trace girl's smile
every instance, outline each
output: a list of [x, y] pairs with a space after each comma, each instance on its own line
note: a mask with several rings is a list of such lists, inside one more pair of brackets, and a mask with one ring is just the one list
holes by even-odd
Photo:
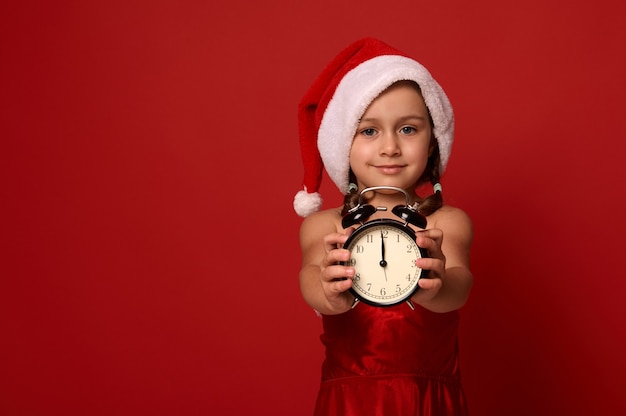
[[386, 175], [395, 175], [401, 172], [401, 170], [407, 165], [381, 165], [377, 166], [374, 166], [380, 170], [380, 172]]

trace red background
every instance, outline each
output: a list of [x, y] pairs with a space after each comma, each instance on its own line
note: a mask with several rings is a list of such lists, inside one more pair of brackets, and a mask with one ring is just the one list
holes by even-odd
[[[622, 390], [626, 371], [624, 313], [624, 168], [624, 7], [622, 1], [395, 1], [384, 7], [380, 1], [217, 1], [4, 2], [1, 7], [1, 162], [0, 413], [4, 415], [108, 414], [257, 414], [290, 415], [311, 414], [323, 352], [319, 342], [320, 322], [301, 299], [297, 282], [299, 263], [297, 236], [300, 221], [290, 206], [302, 179], [296, 124], [296, 103], [315, 76], [336, 52], [361, 36], [375, 36], [415, 56], [430, 69], [449, 94], [457, 114], [456, 144], [443, 183], [446, 201], [464, 208], [474, 219], [476, 235], [472, 261], [476, 282], [469, 302], [462, 312], [461, 346], [463, 375], [473, 415], [625, 414], [626, 400]], [[322, 188], [328, 206], [337, 205], [340, 197], [326, 179]]]

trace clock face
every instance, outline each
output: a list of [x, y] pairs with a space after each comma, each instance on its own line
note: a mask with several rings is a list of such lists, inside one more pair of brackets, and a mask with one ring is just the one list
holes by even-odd
[[369, 304], [377, 306], [391, 306], [402, 302], [411, 297], [418, 287], [418, 282], [423, 274], [422, 269], [416, 266], [415, 261], [420, 258], [425, 256], [425, 251], [416, 245], [414, 231], [398, 221], [386, 219], [379, 219], [367, 223], [356, 230], [345, 243], [344, 247], [352, 253], [350, 259], [347, 263], [355, 268], [355, 274], [351, 291], [357, 298]]

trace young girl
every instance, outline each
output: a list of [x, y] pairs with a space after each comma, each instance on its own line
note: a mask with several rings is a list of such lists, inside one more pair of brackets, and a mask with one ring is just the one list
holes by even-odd
[[[315, 415], [466, 415], [467, 407], [460, 379], [457, 334], [460, 308], [468, 298], [473, 278], [468, 266], [473, 227], [467, 215], [459, 209], [443, 204], [440, 177], [447, 165], [453, 140], [454, 120], [451, 106], [444, 92], [424, 67], [401, 52], [375, 39], [363, 39], [349, 46], [335, 57], [319, 76], [301, 101], [299, 109], [300, 140], [305, 170], [304, 189], [295, 196], [294, 208], [304, 219], [300, 232], [302, 255], [300, 285], [304, 300], [322, 316], [323, 332], [321, 339], [327, 351], [322, 368], [322, 379], [315, 410]], [[351, 254], [342, 246], [356, 227], [342, 228], [342, 218], [356, 203], [363, 188], [389, 186], [403, 189], [427, 220], [426, 229], [415, 228], [417, 244], [429, 254], [415, 262], [418, 267], [428, 271], [428, 277], [418, 280], [419, 289], [409, 298], [414, 308], [404, 303], [384, 308], [356, 301], [351, 292], [355, 271], [348, 261]], [[390, 207], [387, 211], [377, 211], [366, 220], [395, 217], [390, 208], [407, 203], [405, 194], [386, 190], [366, 192], [367, 203], [376, 207]], [[319, 211], [322, 201], [318, 192], [323, 168], [345, 197], [343, 207]], [[424, 198], [416, 193], [426, 186], [432, 186], [432, 195]]]

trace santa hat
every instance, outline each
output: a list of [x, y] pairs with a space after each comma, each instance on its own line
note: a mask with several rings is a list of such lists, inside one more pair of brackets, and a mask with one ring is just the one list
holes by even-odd
[[396, 81], [411, 80], [418, 84], [434, 125], [433, 133], [438, 142], [440, 154], [440, 175], [444, 171], [450, 155], [454, 129], [454, 117], [451, 105], [443, 90], [426, 68], [403, 53], [376, 39], [366, 38], [353, 43], [337, 55], [326, 67], [303, 97], [298, 107], [299, 136], [304, 169], [304, 189], [297, 193], [294, 200], [294, 208], [298, 215], [305, 217], [321, 208], [322, 200], [319, 191], [323, 167], [342, 194], [348, 193], [349, 177], [349, 154], [353, 138], [360, 119], [371, 102]]

